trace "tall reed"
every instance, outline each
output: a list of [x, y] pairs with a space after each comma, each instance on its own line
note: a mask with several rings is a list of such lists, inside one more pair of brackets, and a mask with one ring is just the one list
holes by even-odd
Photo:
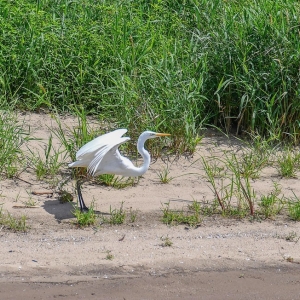
[[127, 127], [134, 132], [146, 129], [163, 130], [173, 133], [173, 146], [184, 150], [191, 148], [200, 128], [207, 124], [222, 126], [228, 131], [241, 132], [254, 132], [277, 139], [291, 136], [297, 143], [300, 131], [300, 83], [299, 76], [300, 42], [299, 35], [300, 3], [294, 0], [265, 0], [239, 1], [203, 0], [99, 1], [93, 0], [71, 1], [43, 0], [22, 0], [17, 3], [5, 0], [0, 2], [0, 107], [13, 104], [20, 108], [33, 109], [44, 107], [55, 107], [62, 111], [69, 111], [71, 105], [81, 105], [107, 121], [116, 122], [118, 126]]

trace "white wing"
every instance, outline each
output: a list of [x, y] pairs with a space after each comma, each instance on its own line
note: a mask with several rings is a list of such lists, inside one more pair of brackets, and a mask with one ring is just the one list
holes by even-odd
[[[109, 173], [114, 170], [113, 169], [112, 167], [115, 162], [116, 159], [120, 160], [121, 157], [118, 150], [119, 145], [120, 145], [126, 142], [131, 139], [128, 137], [122, 137], [117, 139], [119, 141], [115, 140], [109, 144], [108, 144], [103, 147], [97, 152], [95, 154], [93, 159], [88, 166], [88, 172], [93, 176], [94, 176], [99, 167], [101, 163], [106, 156], [111, 157], [112, 157], [112, 159], [105, 169], [102, 170], [102, 173]], [[109, 166], [111, 163], [111, 167]]]
[[[121, 138], [127, 131], [127, 129], [118, 129], [114, 131], [100, 136], [89, 142], [80, 148], [76, 154], [76, 160], [80, 160], [83, 156], [89, 153], [93, 153], [98, 150], [102, 147], [112, 143], [115, 140], [117, 140]], [[117, 145], [117, 144], [118, 143], [114, 144]]]
[[115, 153], [116, 157], [120, 155], [118, 151], [118, 146], [131, 139], [128, 137], [121, 137], [128, 131], [125, 129], [119, 129], [112, 132], [100, 136], [89, 142], [81, 148], [79, 150], [76, 155], [76, 162], [69, 164], [69, 167], [87, 167], [88, 171], [91, 175], [95, 175], [96, 171], [106, 154], [111, 150]]

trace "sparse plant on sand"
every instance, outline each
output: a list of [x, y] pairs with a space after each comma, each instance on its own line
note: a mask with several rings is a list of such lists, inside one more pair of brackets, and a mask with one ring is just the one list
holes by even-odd
[[10, 112], [6, 111], [0, 111], [0, 176], [2, 176], [10, 178], [16, 175], [20, 170], [26, 163], [24, 152], [21, 148], [22, 145], [31, 139], [29, 135], [29, 131], [25, 130], [25, 124], [19, 121], [16, 115]]
[[289, 242], [293, 242], [297, 243], [298, 242], [300, 238], [296, 232], [294, 231], [289, 232], [285, 237], [285, 240]]
[[278, 165], [277, 168], [280, 175], [280, 176], [288, 178], [294, 178], [296, 177], [296, 173], [298, 158], [292, 151], [288, 150], [284, 150], [279, 156], [277, 160]]
[[290, 199], [288, 199], [288, 210], [290, 218], [295, 221], [300, 221], [300, 201], [299, 197], [296, 196], [294, 192], [294, 198]]
[[127, 187], [129, 186], [133, 186], [137, 184], [139, 180], [139, 177], [127, 177], [119, 176], [112, 174], [103, 174], [101, 175], [100, 175], [94, 180], [98, 183], [118, 189], [122, 189]]
[[106, 253], [106, 260], [113, 260], [114, 256], [115, 255], [113, 255], [111, 250], [107, 250]]
[[54, 116], [55, 119], [58, 126], [58, 128], [52, 130], [53, 134], [57, 137], [64, 148], [70, 160], [75, 161], [76, 159], [76, 153], [78, 149], [101, 133], [92, 129], [88, 122], [87, 117], [87, 111], [82, 107], [78, 108], [75, 106], [73, 110], [78, 121], [78, 125], [72, 128], [65, 124], [62, 124], [60, 119], [58, 116]]
[[259, 211], [260, 215], [261, 214], [266, 218], [270, 218], [276, 216], [283, 209], [285, 202], [284, 204], [283, 196], [279, 197], [279, 196], [281, 192], [281, 188], [279, 184], [275, 182], [273, 183], [274, 187], [273, 190], [267, 195], [262, 195], [259, 203], [258, 204], [260, 208]]
[[16, 216], [14, 216], [8, 212], [4, 212], [3, 210], [3, 206], [1, 204], [0, 209], [0, 225], [5, 228], [9, 230], [11, 230], [15, 232], [26, 232], [29, 230], [29, 226], [26, 223], [27, 219], [26, 215]]
[[133, 210], [130, 206], [129, 215], [129, 219], [131, 223], [132, 223], [136, 222], [137, 218], [138, 211], [137, 210]]
[[123, 207], [124, 202], [121, 202], [120, 208], [112, 208], [110, 205], [110, 213], [109, 217], [102, 216], [102, 222], [107, 224], [114, 225], [119, 225], [124, 223], [126, 218], [126, 213]]
[[37, 157], [36, 156], [31, 150], [31, 152], [33, 156], [32, 160], [36, 175], [38, 179], [39, 180], [47, 176], [51, 176], [52, 177], [56, 176], [59, 171], [59, 170], [64, 163], [64, 161], [66, 157], [66, 152], [63, 156], [62, 154], [66, 151], [59, 151], [53, 147], [53, 138], [52, 133], [48, 139], [48, 143], [44, 146], [44, 153], [43, 157], [39, 153]]
[[200, 204], [193, 200], [193, 204], [188, 207], [188, 211], [183, 209], [178, 211], [170, 208], [170, 203], [165, 203], [162, 208], [163, 215], [162, 218], [162, 222], [168, 225], [174, 225], [185, 224], [193, 227], [198, 225], [201, 223], [200, 210]]
[[168, 165], [166, 166], [164, 166], [161, 171], [158, 171], [156, 172], [159, 179], [161, 183], [166, 184], [172, 181], [173, 177], [171, 176], [170, 175], [170, 170]]
[[83, 213], [77, 205], [74, 206], [73, 216], [74, 215], [76, 219], [75, 225], [76, 224], [80, 227], [84, 227], [88, 226], [95, 225], [97, 217], [97, 216], [94, 209], [94, 203], [93, 201], [88, 211], [84, 212]]
[[166, 237], [161, 237], [161, 241], [164, 242], [160, 245], [163, 247], [170, 247], [174, 244], [173, 243], [169, 237], [168, 238], [168, 234]]

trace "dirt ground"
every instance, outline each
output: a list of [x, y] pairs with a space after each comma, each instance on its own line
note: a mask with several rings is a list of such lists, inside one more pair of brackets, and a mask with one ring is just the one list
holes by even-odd
[[[239, 144], [210, 132], [202, 141], [193, 157], [169, 161], [170, 175], [175, 178], [167, 184], [161, 184], [157, 173], [166, 166], [166, 161], [156, 160], [136, 186], [127, 187], [119, 190], [90, 183], [86, 183], [83, 188], [83, 195], [88, 205], [95, 200], [95, 209], [108, 215], [111, 207], [118, 208], [124, 200], [124, 209], [137, 212], [136, 221], [117, 226], [94, 226], [81, 229], [74, 226], [73, 206], [69, 203], [60, 204], [56, 196], [32, 195], [32, 191], [51, 190], [47, 181], [38, 181], [32, 169], [28, 168], [15, 179], [0, 181], [1, 202], [4, 210], [15, 216], [26, 214], [30, 230], [25, 233], [15, 233], [1, 228], [0, 235], [1, 248], [0, 273], [0, 289], [1, 299], [152, 299], [300, 299], [300, 241], [288, 237], [300, 235], [300, 223], [291, 221], [286, 215], [279, 216], [272, 220], [260, 220], [250, 221], [248, 217], [241, 220], [216, 216], [204, 217], [200, 225], [193, 229], [185, 225], [169, 226], [162, 223], [162, 208], [166, 202], [174, 209], [181, 209], [196, 200], [201, 203], [213, 200], [213, 195], [205, 179], [200, 160], [201, 156], [222, 155], [221, 149], [238, 149]], [[274, 181], [280, 183], [284, 196], [300, 195], [299, 179], [283, 179], [278, 176], [275, 168], [263, 169], [260, 179], [251, 182], [258, 194], [265, 194], [271, 191]], [[57, 125], [48, 115], [24, 114], [25, 124], [30, 124], [32, 135], [47, 141], [49, 136], [49, 129]], [[42, 151], [43, 140], [29, 142], [30, 150]], [[34, 201], [37, 206], [33, 208], [21, 207], [29, 200]], [[63, 120], [69, 127], [77, 124], [71, 117]], [[74, 195], [74, 182], [69, 182], [68, 191]], [[163, 241], [167, 237], [173, 244], [167, 248]]]

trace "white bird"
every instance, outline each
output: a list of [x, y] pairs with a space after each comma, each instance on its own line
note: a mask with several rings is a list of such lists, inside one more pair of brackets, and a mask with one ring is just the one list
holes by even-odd
[[[157, 133], [150, 131], [143, 132], [139, 137], [137, 144], [137, 149], [143, 158], [144, 162], [140, 167], [136, 167], [129, 159], [121, 155], [118, 149], [120, 145], [131, 139], [128, 137], [121, 137], [128, 131], [125, 129], [117, 129], [117, 130], [100, 136], [89, 142], [79, 149], [76, 155], [76, 161], [70, 164], [69, 167], [86, 167], [89, 174], [94, 177], [103, 174], [111, 174], [134, 177], [143, 175], [148, 169], [150, 165], [151, 159], [149, 152], [144, 148], [144, 144], [148, 139], [165, 136], [170, 136], [170, 134], [162, 133]], [[78, 180], [76, 185], [79, 204], [82, 212], [89, 211], [85, 204], [81, 192], [81, 182]]]

